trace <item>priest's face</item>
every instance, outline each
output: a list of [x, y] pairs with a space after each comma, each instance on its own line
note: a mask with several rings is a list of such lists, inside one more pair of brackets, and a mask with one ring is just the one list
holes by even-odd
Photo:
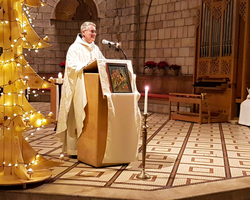
[[91, 43], [95, 41], [96, 35], [96, 27], [92, 25], [89, 25], [87, 29], [88, 30], [83, 30], [82, 33], [83, 38], [87, 43]]

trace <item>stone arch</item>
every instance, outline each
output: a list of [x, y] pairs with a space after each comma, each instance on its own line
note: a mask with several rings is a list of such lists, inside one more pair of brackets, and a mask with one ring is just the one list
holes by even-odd
[[54, 7], [54, 11], [52, 12], [51, 19], [65, 21], [79, 20], [90, 21], [95, 21], [99, 19], [99, 10], [97, 5], [95, 1], [91, 0], [58, 0]]

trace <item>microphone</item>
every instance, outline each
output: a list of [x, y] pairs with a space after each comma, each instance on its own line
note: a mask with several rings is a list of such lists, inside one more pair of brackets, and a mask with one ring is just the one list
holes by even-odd
[[102, 42], [102, 44], [106, 44], [118, 46], [120, 45], [118, 43], [116, 44], [113, 42], [103, 39]]

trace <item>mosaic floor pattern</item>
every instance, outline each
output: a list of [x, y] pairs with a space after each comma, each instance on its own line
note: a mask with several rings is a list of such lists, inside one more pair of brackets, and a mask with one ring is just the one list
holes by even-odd
[[[159, 190], [211, 182], [250, 176], [250, 131], [249, 127], [227, 123], [198, 124], [180, 121], [169, 120], [167, 115], [155, 113], [150, 113], [149, 117], [148, 126], [146, 169], [151, 178], [146, 180], [140, 180], [135, 177], [142, 170], [141, 147], [139, 150], [139, 160], [133, 162], [128, 165], [115, 166], [102, 168], [95, 168], [68, 157], [66, 155], [63, 161], [59, 160], [62, 144], [56, 139], [54, 129], [55, 125], [51, 124], [38, 131], [32, 137], [29, 132], [25, 132], [24, 135], [29, 135], [29, 142], [35, 150], [49, 159], [60, 161], [62, 165], [52, 168], [53, 176], [46, 184], [59, 185], [74, 185], [90, 187], [96, 187], [126, 189], [145, 191]], [[32, 103], [37, 110], [41, 108], [45, 113], [49, 108], [49, 104]]]

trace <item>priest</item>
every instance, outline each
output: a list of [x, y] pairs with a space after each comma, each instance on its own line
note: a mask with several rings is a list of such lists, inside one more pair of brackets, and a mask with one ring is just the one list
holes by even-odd
[[96, 37], [96, 25], [91, 22], [85, 22], [80, 26], [81, 33], [78, 34], [75, 41], [69, 48], [66, 57], [66, 64], [63, 84], [57, 127], [57, 135], [63, 143], [62, 152], [67, 154], [73, 156], [77, 155], [77, 140], [82, 132], [82, 129], [84, 125], [85, 114], [84, 109], [87, 103], [87, 99], [84, 81], [84, 67], [85, 67], [96, 59], [105, 59], [98, 46], [94, 44]]

